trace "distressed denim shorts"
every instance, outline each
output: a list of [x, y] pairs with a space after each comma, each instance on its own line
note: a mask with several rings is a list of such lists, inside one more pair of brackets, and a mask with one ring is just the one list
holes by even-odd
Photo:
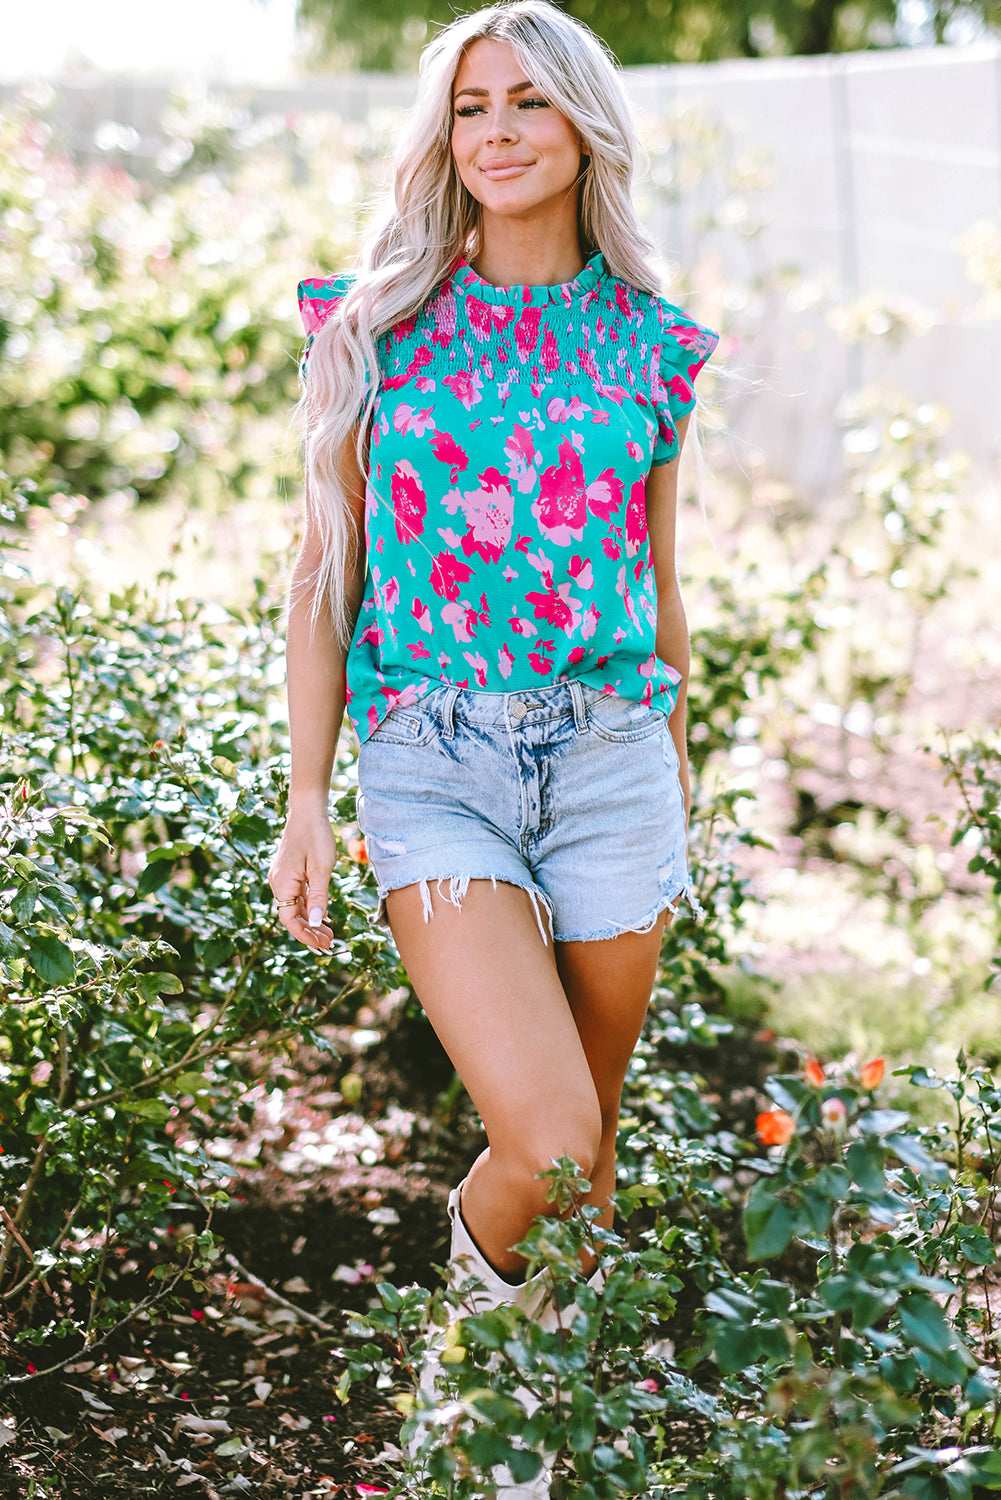
[[649, 932], [665, 907], [674, 911], [682, 894], [697, 909], [690, 890], [679, 760], [664, 713], [571, 679], [543, 688], [503, 694], [441, 686], [414, 705], [395, 708], [360, 747], [358, 817], [380, 893], [379, 920], [385, 925], [385, 894], [412, 884], [420, 885], [426, 922], [433, 914], [430, 885], [459, 908], [471, 879], [510, 882], [530, 894], [544, 939], [548, 941], [540, 904], [556, 942], [608, 939], [626, 932]]

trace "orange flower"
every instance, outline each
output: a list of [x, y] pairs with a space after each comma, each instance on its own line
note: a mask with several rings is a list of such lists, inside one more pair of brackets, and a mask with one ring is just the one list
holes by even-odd
[[360, 864], [368, 864], [368, 858], [367, 849], [364, 838], [347, 840], [347, 850], [350, 857]]
[[822, 1087], [825, 1082], [825, 1076], [823, 1070], [817, 1060], [811, 1056], [807, 1060], [804, 1069], [804, 1077], [806, 1082], [814, 1087]]
[[769, 1146], [787, 1144], [795, 1134], [795, 1123], [792, 1117], [784, 1110], [776, 1108], [758, 1114], [756, 1120], [756, 1131], [763, 1144]]
[[883, 1080], [885, 1069], [885, 1059], [880, 1057], [864, 1065], [860, 1075], [862, 1087], [867, 1090], [875, 1090]]

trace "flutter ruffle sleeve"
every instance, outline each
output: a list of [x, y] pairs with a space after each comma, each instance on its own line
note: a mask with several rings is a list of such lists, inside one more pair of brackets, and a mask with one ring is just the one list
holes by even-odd
[[330, 278], [306, 278], [298, 284], [297, 292], [300, 314], [306, 336], [306, 340], [300, 365], [300, 376], [305, 382], [310, 351], [317, 332], [331, 316], [354, 282], [353, 273], [344, 273]]
[[660, 319], [660, 347], [659, 370], [654, 382], [654, 402], [658, 423], [658, 435], [652, 458], [653, 465], [664, 464], [678, 455], [677, 423], [696, 406], [694, 384], [696, 377], [717, 346], [720, 336], [713, 330], [695, 321], [680, 309], [658, 298], [657, 307]]

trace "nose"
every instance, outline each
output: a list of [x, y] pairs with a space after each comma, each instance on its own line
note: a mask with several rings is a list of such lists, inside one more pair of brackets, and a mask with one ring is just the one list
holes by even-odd
[[488, 121], [486, 140], [488, 144], [494, 144], [509, 143], [517, 137], [517, 130], [511, 119], [509, 110], [496, 111]]

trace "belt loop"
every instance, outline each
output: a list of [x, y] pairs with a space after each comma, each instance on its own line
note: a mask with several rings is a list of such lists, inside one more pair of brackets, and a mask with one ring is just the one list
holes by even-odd
[[454, 710], [459, 691], [456, 687], [450, 685], [444, 697], [441, 710], [442, 728], [442, 737], [448, 741], [454, 737], [455, 729]]
[[583, 734], [587, 732], [588, 726], [587, 710], [581, 685], [576, 679], [570, 679], [567, 683], [572, 703], [575, 727], [578, 734]]

